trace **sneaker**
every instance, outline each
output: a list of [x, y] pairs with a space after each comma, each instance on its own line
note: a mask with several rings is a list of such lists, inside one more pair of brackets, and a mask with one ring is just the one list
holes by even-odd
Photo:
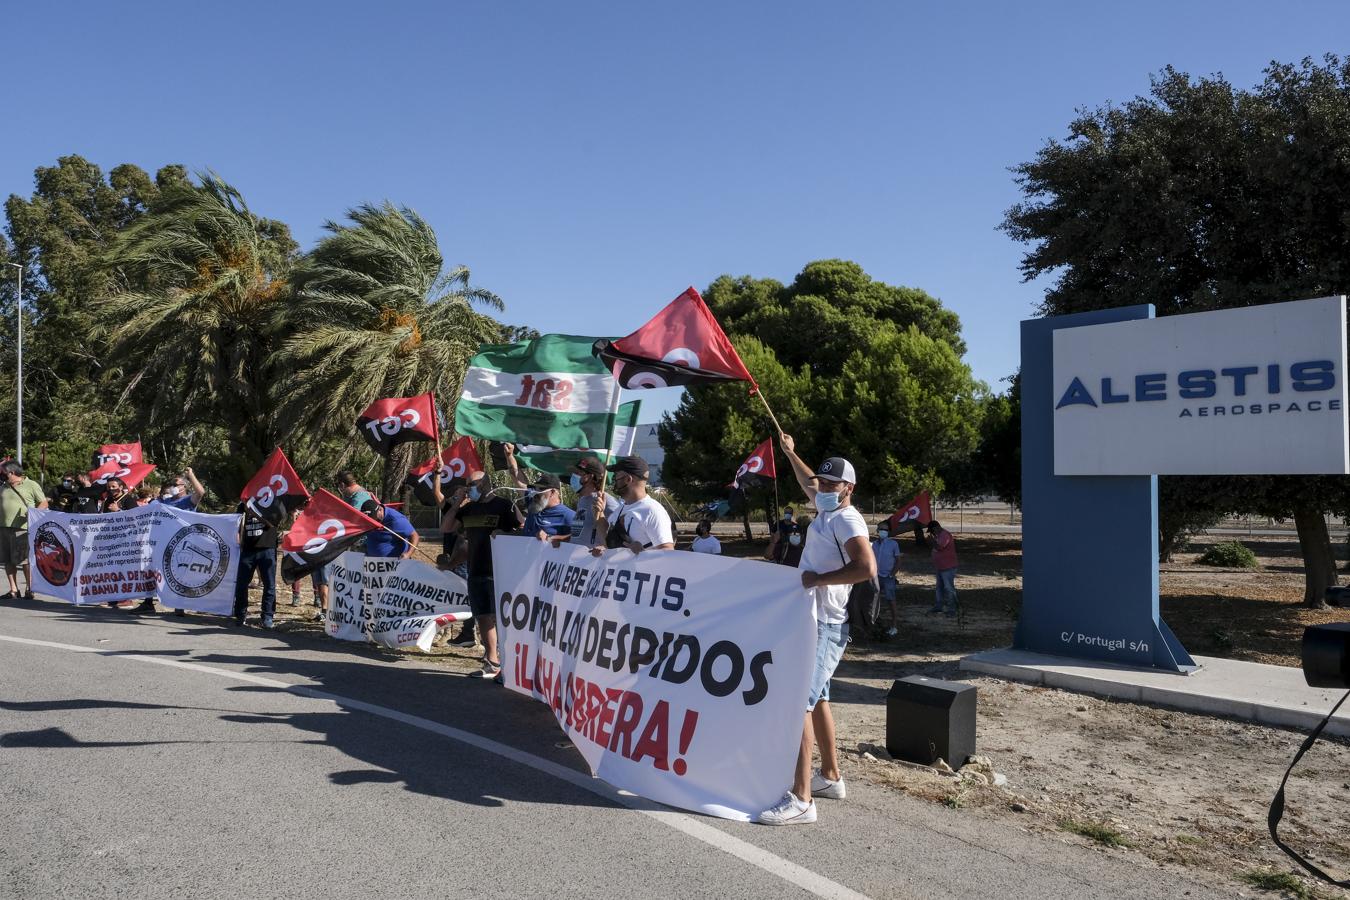
[[493, 683], [500, 686], [504, 686], [504, 679], [503, 672], [499, 669], [496, 675], [492, 679]]
[[469, 677], [476, 677], [494, 679], [500, 674], [501, 670], [500, 663], [495, 663], [483, 658], [479, 671], [471, 673]]
[[186, 615], [185, 609], [177, 608], [173, 610], [173, 615], [177, 617], [185, 617]]
[[152, 613], [156, 611], [156, 605], [154, 600], [148, 598], [141, 601], [132, 611], [138, 613]]
[[31, 590], [27, 590], [23, 595], [23, 599], [27, 601], [35, 601], [35, 596]]
[[454, 638], [446, 642], [450, 645], [472, 645], [475, 641], [474, 633], [470, 631], [466, 628], [462, 628], [459, 634]]
[[803, 801], [790, 791], [787, 791], [778, 805], [760, 813], [756, 821], [761, 824], [770, 825], [787, 825], [808, 824], [816, 822], [816, 806], [814, 801]]
[[326, 619], [326, 613], [323, 611], [316, 611], [314, 614], [313, 621], [318, 622], [324, 622]]
[[301, 605], [301, 595], [298, 593], [293, 593], [291, 597], [290, 605], [293, 607]]
[[261, 621], [261, 627], [265, 630], [272, 630], [274, 627], [274, 621], [272, 616], [264, 616]]
[[18, 599], [18, 596], [12, 592], [8, 592], [5, 594], [0, 596], [0, 601], [13, 601]]
[[245, 616], [233, 616], [232, 619], [232, 624], [236, 627], [243, 627], [245, 623]]
[[886, 632], [886, 636], [890, 638], [896, 637], [898, 634], [898, 630], [894, 627], [890, 627]]
[[819, 769], [814, 769], [812, 774], [811, 789], [813, 797], [841, 800], [845, 799], [846, 793], [844, 779], [832, 780], [825, 778]]

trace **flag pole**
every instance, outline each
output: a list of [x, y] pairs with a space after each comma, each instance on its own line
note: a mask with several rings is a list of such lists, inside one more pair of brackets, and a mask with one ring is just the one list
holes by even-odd
[[382, 529], [397, 537], [410, 547], [415, 553], [419, 553], [435, 565], [435, 559], [427, 554], [426, 552], [421, 550], [420, 545], [414, 545], [408, 540], [401, 535], [386, 526], [380, 525]]
[[762, 391], [757, 386], [753, 392], [761, 401], [779, 435], [784, 434], [784, 431], [766, 400]]

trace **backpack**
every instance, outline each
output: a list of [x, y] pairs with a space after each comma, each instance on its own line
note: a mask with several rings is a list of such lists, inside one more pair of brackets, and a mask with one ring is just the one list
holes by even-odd
[[[876, 638], [881, 634], [880, 617], [880, 589], [878, 577], [874, 575], [869, 579], [856, 583], [851, 587], [847, 607], [851, 632], [862, 638]], [[831, 535], [835, 541], [844, 565], [848, 565], [850, 561], [831, 526]]]

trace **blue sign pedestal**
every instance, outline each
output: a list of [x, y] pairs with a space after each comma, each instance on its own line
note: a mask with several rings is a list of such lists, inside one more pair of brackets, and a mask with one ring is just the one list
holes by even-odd
[[1060, 329], [1147, 318], [1155, 315], [1151, 304], [1021, 322], [1023, 601], [1013, 646], [1021, 650], [1181, 672], [1195, 671], [1196, 664], [1159, 616], [1157, 476], [1058, 476], [1054, 475], [1053, 331]]

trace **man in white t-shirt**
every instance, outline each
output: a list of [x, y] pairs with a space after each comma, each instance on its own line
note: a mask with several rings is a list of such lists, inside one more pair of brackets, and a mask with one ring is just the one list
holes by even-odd
[[[812, 596], [816, 607], [817, 639], [814, 668], [793, 786], [776, 806], [759, 814], [758, 823], [774, 825], [808, 824], [817, 821], [813, 796], [843, 800], [846, 788], [839, 767], [833, 720], [828, 701], [830, 680], [848, 642], [849, 630], [847, 604], [851, 586], [874, 577], [877, 565], [869, 541], [869, 531], [861, 514], [850, 502], [857, 479], [852, 465], [840, 456], [824, 460], [814, 474], [796, 454], [792, 436], [779, 433], [780, 444], [803, 490], [819, 512], [810, 526], [799, 566], [802, 584]], [[813, 741], [820, 748], [821, 767], [813, 772], [811, 766]]]
[[689, 549], [694, 552], [718, 555], [722, 553], [720, 542], [717, 538], [711, 535], [711, 522], [706, 519], [699, 522], [696, 528], [696, 536]]
[[604, 541], [600, 535], [598, 522], [612, 518], [620, 504], [619, 500], [604, 493], [606, 473], [604, 465], [599, 458], [593, 455], [587, 455], [578, 460], [570, 476], [570, 485], [577, 495], [576, 515], [572, 523], [571, 544], [588, 547], [603, 545]]
[[595, 520], [598, 543], [592, 547], [592, 555], [598, 556], [606, 549], [626, 548], [636, 553], [652, 550], [673, 549], [675, 545], [671, 518], [663, 506], [647, 494], [648, 464], [639, 456], [627, 456], [621, 458], [607, 468], [613, 475], [613, 489], [623, 503], [606, 519]]

